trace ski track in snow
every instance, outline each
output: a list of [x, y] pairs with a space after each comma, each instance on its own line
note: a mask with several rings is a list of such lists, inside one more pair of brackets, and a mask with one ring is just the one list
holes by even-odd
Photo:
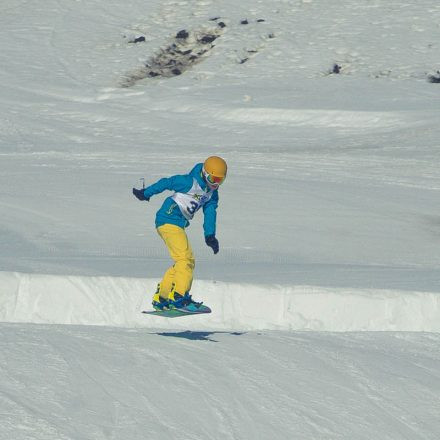
[[[142, 438], [208, 439], [285, 438], [347, 438], [368, 439], [375, 436], [385, 439], [405, 438], [420, 439], [435, 439], [439, 428], [437, 420], [439, 379], [435, 365], [438, 361], [438, 335], [417, 334], [353, 334], [286, 333], [170, 332], [79, 327], [1, 325], [2, 351], [7, 350], [9, 366], [13, 364], [15, 369], [7, 368], [8, 376], [2, 375], [2, 387], [8, 390], [3, 405], [1, 438], [67, 439]], [[22, 414], [21, 422], [14, 426], [9, 415]], [[29, 368], [33, 370], [33, 383], [28, 383]], [[4, 358], [0, 368], [7, 367]]]

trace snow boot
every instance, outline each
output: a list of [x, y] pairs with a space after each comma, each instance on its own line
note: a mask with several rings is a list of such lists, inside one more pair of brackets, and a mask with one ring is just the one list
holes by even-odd
[[192, 296], [187, 292], [183, 295], [180, 294], [173, 289], [170, 294], [168, 298], [168, 309], [176, 309], [189, 308], [187, 307], [194, 308], [198, 308], [203, 303], [192, 300]]
[[157, 287], [156, 293], [153, 296], [152, 304], [154, 309], [158, 311], [163, 310], [167, 310], [169, 307], [169, 303], [168, 299], [164, 298], [165, 297], [160, 296], [159, 291], [160, 293], [161, 284], [159, 283]]

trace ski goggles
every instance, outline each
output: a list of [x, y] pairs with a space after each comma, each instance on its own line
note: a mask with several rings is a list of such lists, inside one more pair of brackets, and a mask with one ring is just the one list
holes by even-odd
[[216, 185], [218, 186], [223, 183], [226, 177], [227, 176], [220, 177], [209, 174], [203, 167], [202, 172], [202, 174], [207, 183], [212, 185]]
[[226, 176], [220, 177], [214, 176], [210, 174], [206, 173], [205, 176], [207, 181], [212, 184], [217, 184], [219, 185], [223, 183], [224, 181]]

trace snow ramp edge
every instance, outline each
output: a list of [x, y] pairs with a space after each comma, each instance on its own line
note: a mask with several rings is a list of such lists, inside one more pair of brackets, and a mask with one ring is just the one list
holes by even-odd
[[415, 292], [374, 289], [329, 288], [316, 286], [267, 286], [197, 280], [194, 284], [192, 291], [195, 300], [202, 300], [213, 309], [213, 314], [169, 319], [141, 314], [142, 310], [151, 309], [150, 301], [156, 285], [156, 280], [105, 276], [99, 277], [28, 274], [12, 272], [0, 272], [0, 322], [21, 323], [87, 325], [97, 325], [136, 328], [140, 327], [165, 329], [245, 331], [272, 330], [294, 331], [301, 330], [346, 332], [353, 331], [413, 331], [440, 332], [440, 294], [429, 292]]

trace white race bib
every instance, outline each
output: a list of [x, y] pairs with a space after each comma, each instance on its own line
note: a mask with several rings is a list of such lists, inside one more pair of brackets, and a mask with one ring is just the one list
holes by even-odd
[[193, 185], [189, 192], [185, 193], [181, 193], [177, 192], [171, 197], [179, 207], [184, 217], [188, 220], [192, 220], [192, 219], [197, 211], [210, 200], [213, 194], [213, 191], [205, 192], [200, 186], [195, 178], [193, 178]]

